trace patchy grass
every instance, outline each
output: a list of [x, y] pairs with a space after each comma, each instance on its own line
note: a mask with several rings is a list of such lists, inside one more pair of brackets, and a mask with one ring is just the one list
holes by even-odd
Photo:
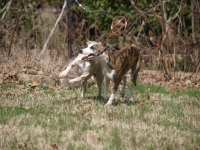
[[75, 88], [65, 89], [55, 89], [40, 85], [39, 87], [30, 87], [23, 83], [20, 87], [12, 83], [6, 82], [1, 85], [0, 104], [0, 149], [49, 149], [56, 145], [60, 149], [66, 149], [70, 150], [77, 149], [84, 149], [88, 150], [96, 149], [100, 150], [119, 149], [145, 149], [149, 150], [160, 149], [200, 149], [200, 99], [199, 97], [200, 89], [189, 88], [187, 89], [167, 90], [163, 87], [153, 86], [149, 84], [145, 85], [139, 83], [133, 96], [128, 104], [124, 104], [117, 100], [113, 106], [104, 107], [105, 102], [103, 98], [94, 97], [98, 90], [93, 86], [88, 89], [86, 98], [80, 98], [80, 89]]

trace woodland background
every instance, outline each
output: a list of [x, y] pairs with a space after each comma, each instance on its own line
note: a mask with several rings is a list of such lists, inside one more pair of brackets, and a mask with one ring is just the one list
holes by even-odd
[[55, 77], [62, 70], [67, 61], [76, 56], [77, 52], [86, 45], [86, 40], [104, 41], [108, 35], [113, 19], [118, 16], [126, 16], [128, 23], [126, 30], [123, 35], [109, 38], [108, 43], [121, 47], [135, 43], [140, 46], [143, 57], [143, 68], [149, 70], [162, 71], [166, 81], [178, 78], [176, 72], [192, 72], [190, 78], [196, 79], [198, 75], [200, 64], [199, 58], [200, 56], [200, 8], [198, 0], [126, 0], [128, 1], [120, 0], [92, 0], [94, 1], [86, 0], [79, 1], [75, 0], [67, 0], [67, 5], [62, 16], [57, 25], [46, 47], [45, 56], [41, 57], [41, 52], [47, 39], [55, 24], [58, 17], [62, 10], [64, 0], [2, 0], [0, 4], [0, 62], [1, 66], [0, 71], [3, 75], [14, 76], [20, 72], [33, 73], [34, 75], [34, 70], [42, 70], [44, 74], [51, 74]]

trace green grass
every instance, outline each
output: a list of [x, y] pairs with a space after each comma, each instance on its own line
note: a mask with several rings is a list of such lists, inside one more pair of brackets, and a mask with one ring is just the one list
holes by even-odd
[[170, 94], [170, 91], [168, 91], [162, 86], [154, 86], [150, 84], [144, 85], [140, 83], [137, 83], [136, 90], [137, 91], [141, 93], [149, 93], [147, 92], [155, 93], [166, 94]]
[[185, 89], [177, 90], [177, 96], [180, 96], [184, 94], [189, 96], [190, 97], [195, 97], [199, 99], [200, 99], [200, 91], [199, 93], [200, 90], [198, 89], [192, 88], [189, 88]]
[[[31, 150], [50, 149], [52, 144], [55, 143], [59, 149], [78, 150], [88, 150], [99, 149], [105, 150], [114, 149], [118, 150], [125, 149], [139, 149], [143, 150], [166, 149], [200, 149], [200, 106], [199, 89], [190, 88], [186, 89], [168, 90], [160, 86], [144, 85], [139, 82], [129, 104], [124, 104], [118, 101], [111, 106], [104, 106], [106, 101], [102, 98], [96, 97], [97, 91], [97, 87], [89, 87], [87, 93], [86, 99], [80, 97], [81, 90], [77, 88], [62, 89], [52, 88], [40, 85], [39, 87], [32, 88], [23, 83], [24, 88], [19, 89], [12, 83], [7, 82], [1, 85], [2, 89], [0, 96], [0, 149], [27, 149]], [[116, 99], [121, 99], [118, 95]], [[128, 84], [127, 88], [131, 87]]]

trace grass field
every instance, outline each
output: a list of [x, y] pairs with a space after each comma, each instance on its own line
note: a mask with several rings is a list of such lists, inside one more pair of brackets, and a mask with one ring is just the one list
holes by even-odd
[[80, 89], [76, 88], [64, 89], [49, 88], [41, 85], [38, 87], [30, 87], [24, 83], [16, 84], [5, 82], [0, 86], [0, 149], [5, 150], [27, 149], [28, 150], [53, 150], [57, 149], [64, 150], [118, 150], [183, 150], [195, 150], [200, 149], [200, 89], [189, 88], [185, 89], [172, 89], [168, 90], [163, 87], [148, 85], [143, 85], [139, 83], [130, 102], [127, 104], [122, 103], [118, 100], [111, 106], [104, 106], [105, 102], [103, 98], [94, 97], [98, 90], [93, 86], [88, 89], [86, 98], [80, 98]]

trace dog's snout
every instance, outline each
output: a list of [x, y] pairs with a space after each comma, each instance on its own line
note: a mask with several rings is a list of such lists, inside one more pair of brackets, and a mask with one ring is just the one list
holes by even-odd
[[78, 52], [82, 54], [83, 50], [81, 50]]

